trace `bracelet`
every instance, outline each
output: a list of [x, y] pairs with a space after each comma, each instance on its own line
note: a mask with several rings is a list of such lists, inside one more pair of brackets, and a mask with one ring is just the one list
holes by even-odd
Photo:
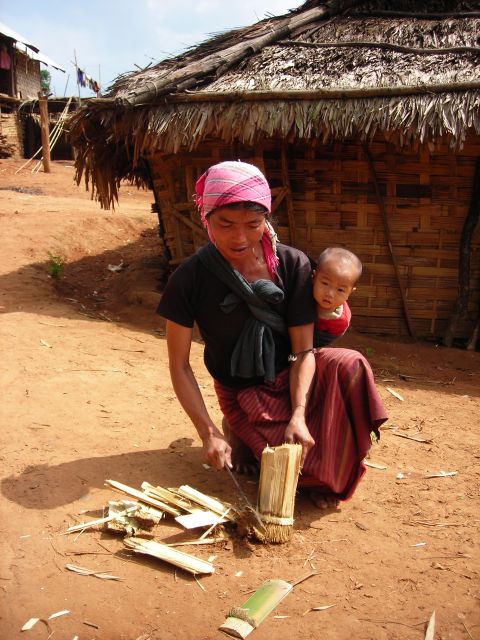
[[292, 408], [294, 410], [299, 407], [306, 408], [306, 405], [300, 404], [296, 404], [298, 405], [294, 405], [296, 406]]
[[297, 361], [298, 357], [298, 356], [303, 355], [307, 353], [312, 353], [314, 354], [318, 352], [320, 348], [310, 348], [299, 352], [293, 353], [288, 356], [288, 362], [293, 362]]

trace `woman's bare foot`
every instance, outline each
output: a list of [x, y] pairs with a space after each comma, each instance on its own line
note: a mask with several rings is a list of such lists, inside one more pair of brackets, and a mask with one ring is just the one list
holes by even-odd
[[337, 508], [339, 504], [338, 498], [333, 494], [326, 493], [318, 490], [312, 490], [309, 495], [310, 499], [317, 508], [321, 510], [332, 510]]
[[259, 477], [259, 464], [252, 452], [243, 441], [238, 438], [231, 430], [227, 420], [223, 416], [222, 425], [222, 429], [225, 436], [232, 449], [232, 461], [233, 469], [237, 474], [253, 477]]

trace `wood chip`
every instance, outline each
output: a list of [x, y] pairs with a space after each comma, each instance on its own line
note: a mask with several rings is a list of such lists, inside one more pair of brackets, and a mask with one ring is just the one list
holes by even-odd
[[99, 625], [96, 624], [88, 621], [83, 621], [83, 625], [84, 624], [87, 626], [92, 627], [96, 629], [99, 629]]
[[424, 476], [426, 479], [433, 478], [445, 477], [449, 477], [457, 475], [457, 471], [448, 472], [442, 471], [438, 472], [440, 473], [433, 474], [429, 474]]
[[57, 612], [50, 615], [48, 619], [53, 619], [67, 614], [71, 612], [68, 610], [63, 610], [58, 612]]
[[427, 629], [425, 635], [425, 640], [434, 640], [435, 628], [435, 610], [434, 610], [430, 618]]
[[385, 387], [386, 390], [400, 401], [404, 401], [404, 399], [400, 394], [390, 387]]
[[387, 468], [386, 466], [378, 464], [365, 460], [363, 462], [365, 466], [381, 470], [386, 470]]
[[331, 608], [337, 606], [334, 604], [330, 605], [324, 605], [310, 608], [301, 615], [305, 615], [309, 613], [309, 612], [318, 611], [323, 611]]
[[32, 629], [34, 627], [33, 626], [41, 619], [33, 617], [35, 618], [31, 618], [22, 626], [21, 631], [24, 631]]

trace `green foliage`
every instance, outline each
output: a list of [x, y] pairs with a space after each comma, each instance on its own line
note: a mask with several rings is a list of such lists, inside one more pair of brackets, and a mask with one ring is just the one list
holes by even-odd
[[44, 95], [49, 95], [50, 91], [51, 75], [48, 70], [44, 69], [43, 68], [40, 72], [40, 74], [41, 88]]
[[49, 252], [49, 261], [47, 266], [48, 272], [51, 277], [55, 279], [60, 279], [63, 275], [66, 261], [64, 257]]

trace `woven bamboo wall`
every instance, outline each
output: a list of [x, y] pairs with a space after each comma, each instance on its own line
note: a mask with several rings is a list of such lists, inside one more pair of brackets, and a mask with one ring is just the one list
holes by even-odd
[[[154, 187], [165, 232], [164, 238], [174, 265], [193, 252], [207, 240], [193, 203], [194, 181], [209, 166], [225, 159], [240, 159], [254, 163], [264, 171], [271, 185], [274, 198], [273, 219], [281, 241], [298, 247], [314, 258], [327, 246], [342, 245], [355, 252], [363, 262], [364, 270], [360, 283], [350, 300], [354, 318], [352, 325], [360, 331], [393, 335], [407, 335], [407, 328], [401, 290], [402, 286], [412, 329], [417, 337], [430, 338], [443, 336], [454, 306], [458, 289], [458, 253], [461, 230], [470, 202], [475, 162], [480, 155], [480, 140], [472, 135], [461, 152], [453, 152], [445, 145], [433, 150], [424, 147], [399, 149], [381, 138], [375, 139], [369, 147], [390, 230], [390, 242], [397, 262], [399, 277], [395, 273], [372, 175], [361, 144], [355, 141], [333, 143], [329, 145], [287, 145], [270, 140], [262, 149], [231, 148], [213, 141], [190, 154], [150, 158]], [[459, 337], [467, 338], [471, 333], [479, 303], [480, 277], [480, 230], [477, 229], [472, 255], [472, 288], [474, 293], [470, 302], [470, 317], [460, 327]]]

